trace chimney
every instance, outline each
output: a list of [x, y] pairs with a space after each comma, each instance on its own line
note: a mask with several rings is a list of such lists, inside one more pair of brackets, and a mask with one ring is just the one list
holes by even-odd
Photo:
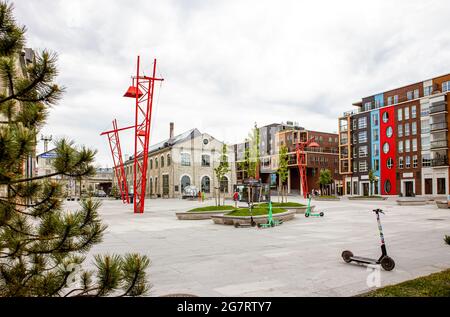
[[169, 138], [172, 139], [173, 139], [174, 135], [174, 123], [172, 122], [170, 122], [170, 133]]

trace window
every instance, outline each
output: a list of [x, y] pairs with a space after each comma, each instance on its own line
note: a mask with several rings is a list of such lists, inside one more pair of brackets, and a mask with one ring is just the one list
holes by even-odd
[[372, 114], [372, 125], [374, 126], [378, 126], [378, 114]]
[[164, 160], [164, 156], [161, 156], [161, 168], [165, 167], [164, 166], [164, 162], [165, 164]]
[[360, 158], [367, 157], [368, 153], [368, 147], [366, 146], [360, 146], [359, 149], [359, 156]]
[[[437, 178], [437, 184], [438, 190], [437, 194], [442, 195], [446, 194], [446, 179], [444, 178]], [[447, 83], [449, 83], [448, 81]]]
[[380, 100], [378, 99], [376, 100], [375, 101], [375, 109], [379, 108], [380, 106]]
[[417, 133], [417, 124], [416, 122], [412, 122], [411, 125], [411, 133], [412, 135], [416, 135]]
[[188, 153], [181, 153], [181, 166], [189, 166], [191, 165], [190, 158], [190, 154]]
[[422, 120], [421, 123], [421, 134], [429, 134], [430, 132], [430, 125], [429, 120]]
[[403, 135], [403, 126], [404, 125], [400, 124], [398, 126], [398, 137], [402, 137]]
[[389, 96], [387, 99], [387, 105], [392, 105], [392, 96]]
[[421, 139], [421, 147], [423, 151], [431, 150], [430, 149], [430, 136], [423, 136]]
[[411, 107], [411, 118], [414, 119], [416, 118], [417, 114], [417, 108], [415, 105]]
[[409, 136], [410, 135], [409, 124], [410, 123], [405, 123], [404, 129], [405, 128], [404, 134], [405, 136]]
[[392, 169], [393, 165], [393, 160], [392, 158], [388, 158], [387, 161], [387, 167], [388, 169]]
[[428, 87], [424, 87], [424, 96], [428, 96], [432, 94], [432, 86], [426, 86]]
[[397, 113], [398, 121], [402, 121], [402, 110], [400, 107], [397, 111]]
[[167, 166], [170, 166], [171, 164], [171, 159], [170, 154], [167, 154]]
[[228, 190], [228, 178], [225, 176], [223, 176], [220, 183], [220, 190], [222, 193], [226, 193], [230, 192]]
[[394, 104], [397, 104], [398, 102], [398, 95], [394, 95]]
[[372, 110], [371, 109], [371, 102], [366, 102], [364, 105], [364, 111]]
[[389, 144], [388, 143], [384, 143], [383, 147], [383, 151], [386, 155], [389, 151]]
[[185, 187], [190, 186], [190, 177], [186, 175], [184, 175], [181, 179], [181, 191], [183, 194]]
[[367, 141], [367, 132], [365, 131], [361, 132], [360, 131], [358, 138], [359, 143], [366, 143]]
[[419, 156], [415, 155], [413, 157], [413, 168], [417, 168], [418, 166], [418, 157]]
[[408, 139], [406, 140], [405, 141], [405, 152], [410, 152], [410, 140]]
[[352, 122], [352, 129], [355, 130], [357, 129], [357, 123], [356, 119], [353, 119]]
[[404, 118], [405, 120], [409, 120], [409, 107], [405, 107], [404, 110]]
[[153, 168], [153, 161], [154, 160], [150, 159], [150, 170], [154, 169]]
[[373, 144], [373, 156], [375, 157], [379, 156], [379, 145], [377, 144]]
[[205, 193], [210, 193], [210, 178], [208, 176], [204, 176], [201, 181], [201, 191]]
[[389, 119], [389, 115], [388, 112], [384, 112], [382, 118], [383, 122], [386, 123], [387, 123]]
[[359, 172], [367, 172], [367, 162], [365, 161], [360, 161], [359, 164]]
[[358, 119], [358, 128], [361, 129], [366, 128], [367, 126], [367, 121], [366, 119], [368, 118], [364, 117], [362, 117]]
[[203, 154], [202, 157], [202, 162], [201, 166], [205, 167], [209, 167], [210, 165], [210, 156], [206, 154]]
[[353, 147], [352, 151], [353, 157], [354, 158], [356, 158], [357, 157], [356, 152], [356, 147]]
[[398, 144], [398, 151], [399, 153], [403, 153], [403, 141], [399, 141]]
[[331, 143], [333, 142], [333, 138], [331, 137], [329, 137], [328, 142]]
[[412, 139], [412, 151], [415, 152], [417, 151], [417, 139]]
[[384, 184], [384, 188], [386, 193], [389, 194], [391, 190], [391, 182], [388, 180], [386, 180]]
[[163, 196], [165, 196], [169, 195], [169, 175], [166, 174], [166, 175], [161, 176], [163, 177], [162, 192]]
[[158, 158], [155, 158], [155, 168], [158, 168]]
[[423, 153], [425, 154], [422, 154], [422, 166], [425, 167], [431, 167], [431, 154], [427, 153]]
[[389, 126], [386, 130], [386, 135], [388, 138], [392, 137], [393, 133], [393, 131], [392, 127]]
[[450, 81], [446, 81], [448, 82], [443, 82], [442, 85], [442, 92], [445, 92], [450, 91]]
[[374, 142], [379, 140], [379, 130], [375, 129], [371, 132], [374, 132], [372, 133], [373, 137], [373, 140]]
[[407, 100], [412, 100], [413, 98], [413, 91], [408, 91], [407, 94]]
[[414, 92], [414, 99], [418, 99], [419, 97], [419, 89], [415, 89]]
[[409, 168], [411, 167], [411, 163], [410, 156], [406, 156], [405, 159], [405, 168]]
[[404, 164], [404, 160], [403, 157], [399, 157], [399, 163], [398, 167], [399, 169], [403, 169]]
[[375, 160], [374, 161], [374, 171], [379, 171], [379, 160], [377, 159]]
[[354, 173], [358, 172], [357, 166], [355, 161], [353, 164], [353, 172], [356, 172]]

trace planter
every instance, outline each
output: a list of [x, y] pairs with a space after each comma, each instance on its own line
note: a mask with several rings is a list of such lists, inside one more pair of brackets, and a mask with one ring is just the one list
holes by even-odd
[[376, 201], [387, 200], [387, 197], [348, 197], [349, 200], [354, 200], [371, 201]]
[[326, 197], [327, 198], [323, 197], [313, 197], [312, 200], [319, 201], [340, 201], [340, 198], [338, 197], [334, 198]]
[[436, 204], [439, 209], [447, 209], [449, 208], [448, 203], [447, 201], [436, 201]]
[[[304, 206], [300, 207], [281, 207], [289, 211], [294, 211], [298, 214], [302, 214], [306, 213], [306, 211], [308, 207], [307, 206]], [[311, 210], [311, 212], [314, 211], [315, 206], [310, 206]]]
[[[211, 218], [215, 224], [228, 225], [234, 225], [237, 223], [241, 225], [249, 225], [251, 222], [251, 216], [235, 216], [217, 215], [215, 216], [211, 216]], [[282, 213], [274, 214], [272, 216], [274, 220], [282, 220], [283, 222], [291, 220], [295, 217], [297, 211], [291, 210]], [[267, 223], [268, 215], [261, 215], [259, 216], [254, 216], [253, 219], [256, 224], [263, 224]]]
[[180, 212], [176, 213], [178, 220], [204, 220], [211, 219], [212, 216], [222, 215], [224, 214], [232, 211], [232, 209], [228, 210], [215, 211], [199, 212]]
[[420, 206], [428, 204], [426, 199], [399, 199], [395, 201], [397, 202], [397, 204], [401, 206]]

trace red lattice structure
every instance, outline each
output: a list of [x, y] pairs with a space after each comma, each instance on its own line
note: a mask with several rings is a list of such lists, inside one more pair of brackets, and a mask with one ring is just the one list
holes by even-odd
[[301, 186], [303, 194], [303, 196], [306, 200], [308, 192], [308, 188], [306, 168], [307, 166], [305, 148], [308, 147], [319, 147], [319, 144], [315, 142], [315, 138], [313, 137], [308, 140], [304, 142], [300, 142], [300, 136], [297, 142], [296, 147], [296, 151], [297, 163], [301, 180]]
[[156, 78], [156, 59], [154, 59], [152, 75], [151, 77], [140, 74], [140, 58], [138, 55], [137, 60], [137, 69], [136, 76], [131, 77], [133, 81], [124, 96], [135, 99], [135, 125], [123, 128], [118, 128], [116, 119], [113, 122], [113, 130], [101, 133], [101, 135], [107, 134], [110, 144], [118, 185], [121, 191], [122, 199], [124, 203], [130, 203], [128, 187], [123, 163], [120, 142], [118, 132], [129, 129], [134, 129], [134, 137], [135, 141], [133, 163], [133, 200], [135, 213], [144, 213], [146, 187], [147, 183], [148, 154], [150, 138], [151, 125], [153, 102], [153, 97], [155, 89], [155, 82], [164, 80], [161, 78]]
[[127, 181], [125, 173], [124, 166], [122, 158], [122, 153], [120, 144], [119, 133], [118, 135], [119, 130], [117, 127], [117, 121], [115, 118], [112, 123], [113, 125], [113, 130], [104, 132], [100, 135], [107, 135], [113, 160], [113, 166], [114, 172], [116, 176], [117, 181], [117, 185], [120, 191], [123, 203], [129, 203], [129, 197]]

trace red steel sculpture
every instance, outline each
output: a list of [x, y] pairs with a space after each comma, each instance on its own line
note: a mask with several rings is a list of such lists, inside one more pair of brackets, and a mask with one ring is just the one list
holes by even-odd
[[306, 168], [306, 157], [305, 148], [308, 147], [319, 147], [319, 144], [315, 142], [315, 138], [313, 137], [308, 140], [304, 142], [300, 141], [300, 132], [298, 141], [297, 139], [296, 150], [297, 163], [299, 170], [299, 172], [301, 180], [301, 186], [303, 194], [303, 196], [306, 200], [307, 197], [308, 191], [307, 177]]

